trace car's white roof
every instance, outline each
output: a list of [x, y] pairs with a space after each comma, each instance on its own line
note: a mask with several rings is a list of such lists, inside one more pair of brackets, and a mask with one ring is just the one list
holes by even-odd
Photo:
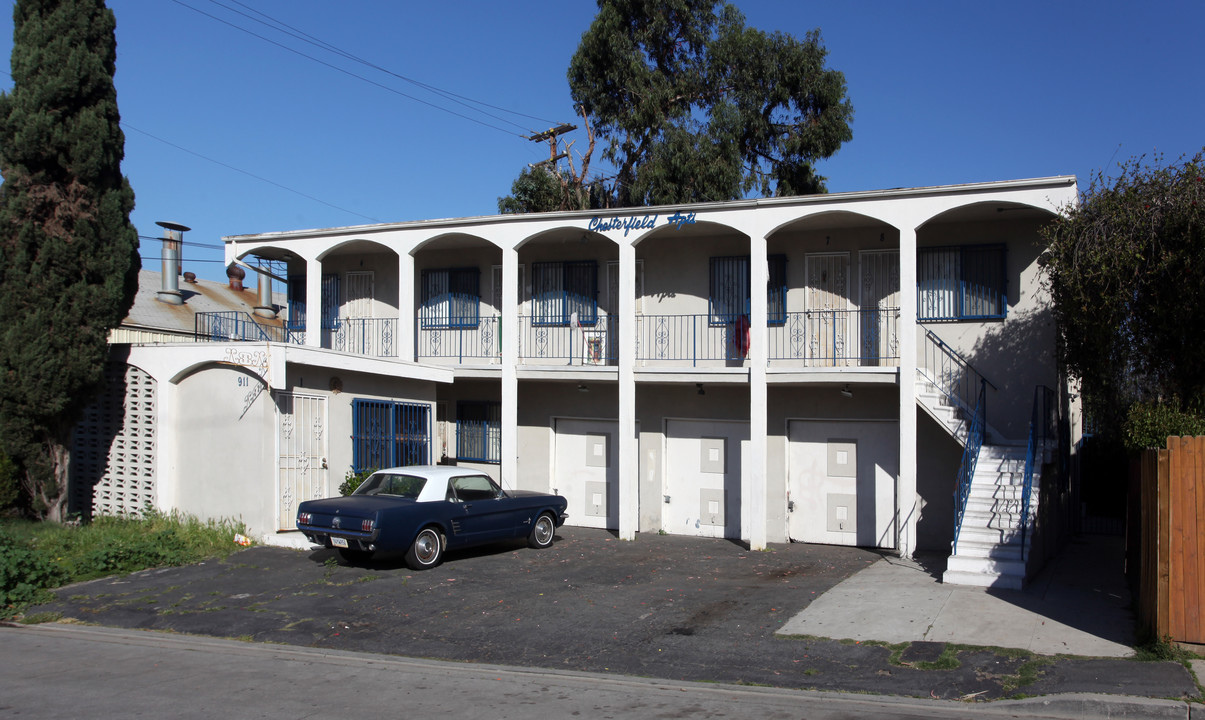
[[472, 475], [491, 475], [487, 472], [476, 468], [439, 465], [427, 465], [423, 466], [402, 466], [377, 470], [373, 474], [382, 473], [412, 475], [426, 478], [428, 480], [417, 499], [418, 502], [426, 502], [441, 501], [445, 499], [449, 480], [456, 477]]
[[421, 476], [430, 479], [445, 479], [465, 475], [478, 475], [482, 474], [489, 475], [489, 473], [476, 468], [441, 465], [417, 465], [415, 466], [402, 466], [379, 469], [374, 473], [407, 474]]

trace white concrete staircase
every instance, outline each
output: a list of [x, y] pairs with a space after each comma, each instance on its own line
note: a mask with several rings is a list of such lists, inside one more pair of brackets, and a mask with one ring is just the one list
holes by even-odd
[[[944, 583], [1012, 589], [1022, 589], [1026, 578], [1029, 547], [1022, 550], [1021, 516], [1026, 447], [1017, 445], [985, 445], [981, 447], [954, 554], [949, 557], [943, 579]], [[1038, 491], [1036, 480], [1031, 491], [1029, 521], [1031, 525]]]
[[[1023, 586], [1027, 572], [1028, 546], [1022, 551], [1020, 526], [1026, 445], [1007, 442], [988, 424], [976, 466], [955, 553], [950, 556], [943, 578], [944, 583], [1018, 589]], [[965, 448], [972, 411], [955, 405], [926, 379], [918, 377], [916, 385], [917, 403]], [[1031, 492], [1030, 523], [1033, 517], [1038, 493], [1036, 477]]]

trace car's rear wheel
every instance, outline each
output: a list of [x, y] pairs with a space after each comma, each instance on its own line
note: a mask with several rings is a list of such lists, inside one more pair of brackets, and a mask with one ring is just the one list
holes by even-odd
[[352, 563], [361, 563], [366, 562], [371, 559], [373, 555], [373, 551], [354, 549], [340, 548], [338, 551], [345, 561]]
[[421, 530], [406, 553], [405, 559], [408, 566], [414, 570], [424, 570], [438, 565], [442, 556], [443, 546], [440, 532], [435, 527], [428, 527]]
[[555, 532], [555, 522], [551, 514], [547, 513], [543, 513], [538, 516], [533, 525], [528, 537], [528, 543], [530, 547], [538, 549], [549, 547], [552, 543]]

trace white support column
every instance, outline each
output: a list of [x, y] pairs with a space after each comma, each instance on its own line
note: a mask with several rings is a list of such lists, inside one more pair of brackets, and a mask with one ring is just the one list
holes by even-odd
[[919, 510], [919, 497], [917, 493], [917, 432], [915, 386], [917, 371], [917, 287], [916, 261], [917, 255], [916, 230], [911, 227], [901, 227], [899, 255], [900, 269], [900, 318], [898, 323], [900, 363], [899, 372], [899, 464], [896, 505], [897, 549], [902, 557], [912, 557], [916, 549], [916, 533]]
[[399, 252], [398, 281], [398, 323], [395, 341], [397, 345], [397, 357], [404, 361], [415, 362], [416, 316], [414, 257], [408, 252]]
[[321, 347], [323, 334], [322, 319], [322, 261], [315, 259], [306, 259], [306, 324], [305, 345], [312, 347]]
[[742, 534], [749, 543], [751, 550], [764, 550], [767, 542], [767, 406], [768, 316], [767, 307], [768, 257], [766, 240], [761, 233], [753, 233], [750, 239], [750, 331], [748, 358], [749, 372], [750, 452], [742, 454], [741, 503], [741, 516]]
[[518, 363], [518, 323], [519, 309], [517, 300], [519, 293], [518, 250], [504, 247], [502, 263], [503, 287], [499, 325], [502, 354], [502, 385], [501, 389], [502, 431], [502, 442], [500, 471], [501, 479], [510, 489], [518, 489], [518, 393], [517, 367]]
[[618, 351], [618, 417], [619, 539], [634, 540], [638, 529], [640, 501], [639, 482], [639, 440], [636, 435], [636, 394], [634, 382], [636, 309], [635, 297], [636, 251], [631, 242], [621, 241], [619, 245], [619, 314], [617, 347]]

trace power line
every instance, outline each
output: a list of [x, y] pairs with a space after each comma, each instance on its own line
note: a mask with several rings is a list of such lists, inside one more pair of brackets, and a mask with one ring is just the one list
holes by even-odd
[[370, 79], [307, 54], [223, 19], [186, 3], [181, 0], [171, 0], [174, 2], [193, 11], [290, 52], [352, 77], [356, 78], [387, 91], [477, 124], [511, 135], [520, 135], [514, 132], [427, 101]]
[[[384, 222], [379, 219], [341, 207], [242, 169], [212, 158], [161, 138], [131, 125], [121, 120], [120, 125], [124, 128], [138, 133], [164, 144], [209, 162], [244, 175], [337, 210], [377, 223]], [[10, 73], [0, 70], [0, 74], [13, 78]], [[140, 238], [161, 240], [163, 238], [152, 238], [145, 236], [139, 236]], [[223, 246], [205, 246], [221, 250]], [[186, 244], [195, 244], [188, 241]]]
[[134, 131], [164, 144], [212, 163], [245, 175], [252, 178], [269, 184], [297, 195], [340, 211], [377, 223], [383, 222], [380, 220], [333, 204], [247, 171], [206, 156], [173, 143], [130, 125], [123, 120], [120, 124], [124, 128]]
[[[494, 105], [446, 90], [397, 73], [309, 34], [238, 0], [231, 1], [274, 24], [278, 27], [215, 0], [209, 0], [211, 3], [302, 41], [379, 71], [436, 94], [472, 110], [474, 105], [488, 108], [512, 115], [551, 124], [557, 122]], [[526, 130], [522, 125], [484, 111], [476, 110], [488, 116]]]

